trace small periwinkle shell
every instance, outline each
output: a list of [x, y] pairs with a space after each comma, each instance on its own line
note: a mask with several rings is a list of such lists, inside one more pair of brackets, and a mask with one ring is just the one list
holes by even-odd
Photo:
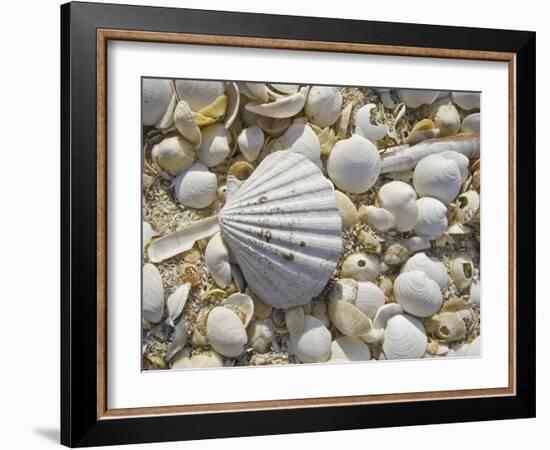
[[439, 154], [432, 154], [421, 159], [414, 170], [413, 177], [414, 188], [420, 197], [432, 197], [437, 199], [446, 204], [454, 200], [459, 192], [462, 182], [461, 172], [458, 164], [453, 160], [445, 157]]
[[398, 359], [414, 359], [423, 357], [426, 351], [428, 342], [425, 330], [422, 324], [417, 318], [404, 314], [399, 314], [390, 318], [387, 322], [383, 346], [383, 350], [386, 357], [391, 360]]
[[290, 340], [297, 358], [304, 363], [314, 363], [327, 361], [330, 356], [332, 339], [330, 332], [320, 320], [312, 316], [305, 316], [303, 331], [296, 336], [290, 335]]
[[254, 161], [257, 159], [263, 146], [264, 142], [264, 134], [261, 128], [257, 126], [252, 126], [242, 130], [237, 139], [237, 142], [240, 150], [248, 162]]
[[337, 120], [340, 115], [342, 104], [342, 96], [339, 89], [335, 87], [321, 86], [313, 86], [310, 90], [305, 105], [305, 112], [309, 121], [321, 127], [325, 127], [333, 125]]
[[442, 294], [438, 284], [433, 280], [427, 276], [425, 272], [419, 271], [402, 272], [395, 280], [393, 291], [396, 299], [405, 311], [418, 317], [429, 317], [438, 311], [442, 304]]
[[428, 197], [423, 197], [417, 200], [418, 212], [418, 219], [414, 229], [417, 235], [426, 237], [431, 240], [437, 239], [439, 237], [444, 233], [447, 228], [448, 223], [447, 216], [447, 207], [440, 201], [434, 198]]
[[153, 323], [156, 323], [160, 321], [162, 317], [164, 308], [164, 292], [162, 280], [158, 269], [152, 263], [148, 263], [143, 266], [142, 272], [143, 288], [142, 309], [144, 318]]
[[356, 337], [343, 336], [334, 340], [331, 345], [331, 353], [330, 362], [361, 361], [367, 361], [371, 359], [371, 353], [368, 345], [360, 339]]
[[409, 231], [413, 228], [417, 221], [418, 215], [418, 208], [416, 203], [417, 195], [410, 185], [401, 181], [393, 181], [383, 185], [380, 189], [379, 194], [379, 199], [382, 207], [392, 213], [395, 219], [395, 228], [401, 232]]
[[185, 206], [196, 208], [204, 208], [210, 205], [215, 200], [217, 189], [217, 180], [216, 175], [208, 171], [208, 169], [204, 164], [196, 163], [177, 177], [175, 181], [175, 194], [177, 199]]
[[175, 290], [168, 298], [166, 302], [167, 313], [168, 317], [173, 323], [181, 314], [186, 303], [191, 287], [190, 283], [184, 283]]
[[404, 89], [398, 89], [397, 94], [399, 98], [407, 107], [415, 109], [425, 104], [429, 105], [433, 103], [438, 97], [440, 91], [432, 91], [421, 89], [416, 90]]
[[352, 137], [337, 142], [330, 153], [327, 162], [327, 171], [330, 178], [338, 188], [344, 191], [357, 194], [365, 192], [372, 187], [377, 180], [380, 172], [381, 160], [377, 149], [375, 145], [365, 138], [354, 134]]
[[202, 142], [199, 151], [199, 159], [208, 167], [212, 167], [217, 165], [224, 161], [228, 157], [232, 150], [231, 135], [225, 128], [223, 124], [219, 123], [214, 124], [206, 127], [202, 130]]
[[171, 175], [176, 175], [181, 173], [192, 165], [195, 157], [195, 153], [193, 150], [192, 145], [181, 137], [177, 136], [173, 136], [162, 140], [162, 141], [154, 146], [151, 153], [151, 158], [154, 164], [160, 169]]
[[460, 116], [454, 105], [450, 104], [445, 105], [441, 105], [438, 109], [434, 121], [435, 126], [439, 129], [439, 135], [443, 137], [455, 135], [459, 131], [461, 123]]
[[347, 277], [352, 278], [358, 281], [374, 281], [380, 272], [380, 263], [377, 256], [359, 253], [355, 253], [348, 256], [343, 263], [341, 273], [342, 277]]
[[428, 277], [436, 282], [442, 290], [448, 287], [448, 276], [446, 268], [443, 262], [435, 257], [428, 256], [423, 252], [419, 252], [407, 260], [401, 269], [401, 272], [422, 271], [426, 273]]
[[358, 217], [357, 210], [355, 206], [348, 196], [343, 193], [339, 191], [335, 191], [336, 204], [340, 213], [342, 220], [342, 225], [344, 229], [348, 228], [358, 223]]
[[270, 346], [274, 336], [272, 322], [269, 318], [264, 320], [257, 320], [253, 321], [247, 329], [248, 341], [249, 345], [256, 351], [260, 353], [264, 353]]
[[219, 306], [212, 309], [208, 315], [207, 322], [207, 337], [212, 348], [222, 355], [229, 357], [236, 357], [241, 354], [248, 339], [243, 322], [235, 313], [228, 308]]
[[474, 273], [474, 265], [471, 257], [467, 253], [461, 252], [454, 255], [450, 263], [449, 269], [451, 277], [453, 280], [457, 288], [461, 289], [465, 289], [470, 286]]

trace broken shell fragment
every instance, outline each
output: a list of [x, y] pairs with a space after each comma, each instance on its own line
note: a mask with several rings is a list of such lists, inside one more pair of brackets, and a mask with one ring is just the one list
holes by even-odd
[[460, 116], [454, 105], [450, 104], [445, 105], [441, 105], [438, 109], [434, 121], [435, 126], [439, 129], [441, 137], [451, 136], [457, 134], [460, 128], [461, 123]]
[[202, 109], [207, 107], [213, 103], [224, 94], [224, 86], [223, 82], [213, 81], [187, 80], [176, 80], [175, 85], [176, 91], [180, 101], [184, 100], [193, 112], [198, 112]]
[[189, 283], [184, 283], [175, 290], [168, 298], [166, 304], [167, 311], [168, 317], [172, 323], [180, 316], [187, 301], [191, 286]]
[[264, 103], [250, 102], [245, 105], [245, 109], [251, 112], [262, 116], [274, 118], [288, 118], [294, 116], [302, 110], [305, 104], [308, 91], [307, 87], [299, 89], [301, 90], [296, 93], [285, 97], [281, 97], [270, 103]]
[[296, 336], [290, 335], [290, 340], [297, 358], [304, 363], [314, 363], [327, 361], [330, 356], [332, 339], [330, 332], [320, 320], [312, 316], [305, 316], [303, 331]]
[[393, 266], [402, 264], [407, 258], [409, 254], [409, 250], [403, 245], [399, 243], [396, 243], [389, 245], [384, 254], [384, 262], [388, 265]]
[[372, 142], [375, 142], [384, 138], [388, 130], [386, 125], [380, 124], [373, 124], [371, 121], [371, 111], [376, 108], [376, 104], [366, 104], [357, 111], [355, 119], [356, 132], [361, 131], [357, 134], [360, 134]]
[[278, 137], [283, 134], [286, 129], [291, 125], [291, 121], [289, 118], [279, 119], [271, 118], [262, 116], [258, 116], [256, 122], [258, 127], [259, 127], [268, 135], [272, 137]]
[[196, 265], [185, 262], [180, 265], [180, 271], [183, 281], [189, 283], [194, 289], [200, 285], [201, 273], [200, 269]]
[[342, 104], [342, 96], [338, 88], [325, 86], [313, 86], [310, 90], [305, 105], [305, 112], [309, 121], [321, 127], [325, 127], [333, 125], [337, 120], [340, 115]]
[[380, 272], [380, 263], [377, 256], [359, 253], [355, 253], [348, 256], [344, 261], [342, 265], [341, 275], [345, 278], [352, 278], [358, 281], [374, 281]]
[[210, 205], [215, 200], [217, 189], [217, 179], [215, 174], [211, 173], [205, 165], [200, 163], [196, 163], [178, 176], [175, 181], [175, 194], [177, 199], [185, 206], [196, 208], [204, 208]]
[[434, 329], [433, 332], [434, 337], [445, 342], [452, 342], [463, 339], [466, 335], [466, 326], [463, 320], [454, 312], [443, 312], [436, 315], [430, 320]]
[[438, 284], [421, 271], [402, 272], [396, 279], [394, 285], [394, 293], [396, 299], [402, 307], [404, 311], [419, 317], [428, 317], [436, 313], [440, 308], [442, 304], [442, 294]]
[[360, 338], [346, 336], [342, 336], [334, 340], [331, 345], [331, 353], [330, 362], [359, 361], [367, 361], [371, 359], [371, 353], [369, 347]]
[[237, 141], [239, 148], [241, 152], [249, 162], [257, 160], [264, 143], [264, 134], [262, 130], [259, 126], [253, 126], [243, 129], [239, 135]]
[[214, 350], [224, 356], [231, 357], [238, 357], [243, 351], [248, 339], [243, 323], [237, 314], [236, 314], [228, 308], [219, 306], [212, 309], [208, 315], [207, 322], [207, 337], [210, 344]]
[[242, 293], [235, 293], [231, 295], [223, 302], [224, 306], [227, 306], [231, 308], [234, 307], [238, 309], [245, 328], [247, 327], [254, 316], [254, 303], [252, 299], [249, 295]]
[[432, 120], [428, 119], [423, 119], [416, 124], [411, 131], [407, 139], [407, 144], [413, 145], [425, 140], [430, 139], [437, 138], [440, 134], [440, 130], [436, 126]]
[[479, 209], [480, 205], [480, 199], [479, 194], [475, 191], [467, 191], [457, 197], [457, 207], [455, 211], [455, 218], [459, 223], [465, 224], [471, 222], [477, 213]]
[[232, 176], [236, 178], [241, 181], [245, 180], [251, 175], [255, 168], [249, 163], [245, 161], [240, 161], [233, 164], [229, 169], [227, 173], [228, 177]]
[[164, 307], [164, 292], [162, 280], [158, 269], [152, 263], [148, 263], [143, 266], [142, 271], [143, 292], [142, 297], [142, 307], [143, 317], [150, 322], [155, 323], [159, 322], [162, 318]]
[[201, 144], [202, 137], [200, 128], [198, 126], [195, 121], [191, 110], [185, 101], [180, 101], [176, 106], [173, 116], [175, 127], [185, 140], [192, 144], [194, 148], [198, 148]]
[[356, 299], [358, 288], [358, 282], [351, 278], [339, 278], [331, 287], [328, 293], [328, 300], [332, 302], [337, 301], [343, 301], [353, 303]]
[[380, 329], [385, 329], [387, 325], [388, 320], [394, 316], [399, 314], [403, 314], [403, 310], [400, 304], [396, 303], [389, 303], [381, 306], [378, 310], [373, 320], [373, 328]]

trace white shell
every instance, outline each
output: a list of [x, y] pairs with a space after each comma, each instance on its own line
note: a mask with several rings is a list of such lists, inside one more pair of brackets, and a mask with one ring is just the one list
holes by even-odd
[[228, 249], [222, 238], [220, 233], [216, 233], [209, 241], [206, 247], [204, 254], [206, 266], [208, 271], [216, 283], [220, 288], [224, 289], [231, 283], [232, 275], [231, 266]]
[[471, 134], [480, 135], [480, 113], [473, 113], [464, 118], [462, 125], [462, 131], [466, 133]]
[[142, 272], [143, 286], [142, 309], [144, 318], [153, 323], [159, 322], [162, 318], [164, 306], [164, 292], [162, 280], [159, 271], [153, 264], [148, 263], [143, 266]]
[[328, 293], [328, 298], [330, 302], [337, 301], [344, 301], [354, 303], [357, 295], [358, 287], [358, 282], [351, 278], [339, 278], [331, 287]]
[[343, 262], [341, 272], [342, 277], [347, 277], [352, 278], [358, 281], [374, 281], [380, 272], [380, 263], [377, 256], [359, 253], [355, 253], [348, 256]]
[[460, 116], [456, 108], [451, 104], [447, 104], [445, 105], [441, 105], [438, 109], [434, 121], [435, 126], [439, 129], [441, 138], [442, 137], [455, 135], [459, 131], [461, 123]]
[[234, 293], [227, 298], [224, 302], [224, 305], [231, 305], [236, 307], [244, 314], [244, 318], [243, 323], [246, 328], [254, 316], [254, 303], [252, 299], [249, 295], [242, 293]]
[[353, 135], [352, 137], [337, 142], [330, 153], [327, 162], [327, 171], [330, 178], [338, 188], [344, 191], [357, 194], [365, 192], [372, 187], [377, 180], [380, 172], [381, 160], [377, 149], [375, 145], [367, 139], [358, 135]]
[[394, 316], [388, 320], [385, 332], [383, 346], [383, 350], [386, 357], [391, 360], [396, 359], [412, 359], [424, 357], [428, 343], [426, 333], [422, 324], [419, 320], [412, 316], [399, 314]]
[[331, 345], [331, 353], [330, 362], [359, 361], [366, 361], [371, 359], [371, 353], [369, 347], [361, 339], [354, 337], [343, 336], [334, 340]]
[[168, 298], [166, 304], [167, 311], [169, 319], [173, 322], [180, 316], [187, 301], [191, 286], [189, 283], [184, 283], [175, 290]]
[[142, 118], [144, 126], [156, 126], [166, 113], [170, 105], [173, 94], [170, 80], [162, 79], [143, 79], [142, 92]]
[[218, 165], [226, 159], [231, 152], [231, 135], [220, 122], [206, 127], [202, 131], [202, 142], [199, 151], [199, 158], [206, 166], [211, 167]]
[[355, 336], [357, 337], [366, 334], [371, 330], [372, 326], [371, 320], [358, 308], [351, 303], [339, 301], [329, 303], [328, 308], [329, 316], [332, 322], [341, 333], [347, 336]]
[[334, 124], [340, 115], [342, 104], [342, 97], [338, 88], [325, 86], [313, 86], [310, 90], [305, 105], [305, 112], [309, 121], [323, 128]]
[[272, 323], [271, 319], [267, 319], [263, 320], [257, 320], [253, 321], [247, 329], [248, 342], [256, 352], [263, 353], [268, 349], [274, 336], [272, 327]]
[[468, 254], [463, 252], [460, 252], [454, 255], [450, 263], [449, 270], [451, 276], [457, 288], [462, 289], [466, 289], [471, 284], [474, 271], [474, 265], [472, 259]]
[[262, 83], [239, 83], [240, 91], [247, 97], [252, 100], [258, 100], [262, 102], [266, 102], [269, 101], [269, 92], [266, 84]]
[[212, 309], [208, 315], [207, 322], [207, 337], [210, 344], [214, 350], [224, 356], [231, 357], [237, 357], [243, 352], [244, 346], [248, 340], [244, 325], [239, 317], [232, 311], [228, 308], [218, 306]]
[[417, 235], [426, 237], [431, 240], [437, 239], [439, 237], [444, 233], [447, 228], [448, 223], [447, 218], [447, 209], [445, 205], [437, 199], [429, 197], [424, 197], [417, 200], [418, 212], [418, 219], [414, 229]]
[[246, 110], [259, 115], [274, 118], [287, 118], [295, 115], [302, 110], [305, 104], [308, 91], [306, 86], [296, 93], [286, 97], [281, 97], [270, 103], [262, 103], [250, 102], [245, 105]]
[[407, 260], [402, 267], [401, 272], [420, 271], [426, 272], [427, 276], [436, 282], [442, 290], [448, 287], [448, 275], [444, 263], [435, 257], [428, 256], [423, 252], [419, 252]]
[[286, 149], [293, 152], [302, 154], [321, 168], [320, 153], [321, 149], [319, 140], [316, 134], [309, 125], [300, 123], [293, 124], [286, 130], [281, 139]]
[[295, 336], [302, 332], [305, 324], [305, 319], [304, 310], [302, 306], [298, 306], [285, 310], [285, 323], [290, 334]]
[[235, 120], [238, 115], [240, 108], [240, 93], [237, 84], [233, 82], [230, 82], [226, 84], [227, 107], [224, 122], [225, 129], [229, 129], [233, 124]]
[[464, 92], [454, 92], [451, 94], [451, 98], [454, 103], [460, 107], [465, 110], [471, 110], [475, 108], [480, 108], [480, 93]]
[[216, 99], [224, 94], [224, 86], [223, 82], [213, 81], [185, 80], [175, 80], [175, 88], [180, 100], [184, 100], [188, 105], [192, 111], [197, 112], [213, 103]]
[[296, 336], [290, 336], [290, 340], [297, 358], [304, 363], [314, 363], [327, 361], [330, 356], [332, 336], [330, 332], [319, 319], [311, 316], [305, 316], [305, 321], [304, 328], [301, 333]]
[[456, 204], [455, 217], [457, 221], [464, 224], [471, 222], [477, 213], [479, 209], [480, 205], [480, 199], [479, 194], [475, 191], [467, 191], [458, 196]]
[[394, 316], [399, 314], [403, 314], [403, 310], [400, 304], [396, 303], [389, 303], [380, 307], [377, 312], [373, 320], [373, 328], [380, 329], [385, 329], [387, 325], [388, 320]]
[[243, 129], [239, 135], [237, 141], [239, 148], [241, 152], [245, 157], [247, 161], [251, 162], [256, 160], [259, 155], [264, 143], [264, 134], [262, 130], [259, 126], [254, 126]]
[[297, 92], [299, 88], [299, 84], [280, 84], [272, 83], [270, 86], [277, 91], [284, 94], [289, 95], [293, 94]]
[[364, 210], [366, 214], [366, 222], [372, 227], [376, 230], [382, 232], [387, 231], [394, 227], [396, 222], [395, 217], [391, 212], [383, 208], [378, 208], [372, 205], [364, 206]]
[[172, 362], [172, 370], [195, 368], [211, 368], [222, 367], [224, 366], [223, 359], [219, 354], [211, 350], [189, 356], [182, 352], [175, 356]]
[[401, 239], [400, 242], [403, 245], [408, 249], [410, 253], [414, 253], [423, 250], [431, 248], [431, 245], [429, 239], [425, 237], [413, 236], [414, 237]]
[[359, 129], [361, 134], [368, 139], [373, 142], [377, 141], [384, 138], [388, 130], [386, 125], [376, 125], [371, 122], [371, 110], [377, 107], [375, 104], [366, 104], [357, 111], [355, 118], [355, 126]]
[[407, 107], [415, 109], [419, 107], [424, 104], [431, 104], [437, 99], [439, 95], [439, 91], [432, 91], [420, 89], [416, 90], [398, 89], [397, 94], [399, 98]]
[[335, 195], [336, 201], [337, 206], [342, 219], [342, 225], [344, 229], [348, 228], [358, 223], [358, 215], [357, 210], [355, 206], [349, 197], [345, 194], [339, 191], [335, 191]]
[[469, 167], [470, 163], [468, 157], [462, 154], [455, 151], [450, 150], [446, 151], [440, 153], [440, 155], [446, 158], [454, 161], [458, 165], [461, 175], [462, 182], [466, 181], [470, 174]]
[[480, 306], [480, 281], [478, 280], [473, 280], [470, 286], [469, 294], [470, 296], [470, 303], [475, 306]]
[[145, 251], [146, 246], [147, 246], [153, 237], [157, 235], [156, 231], [154, 230], [148, 222], [143, 221], [142, 235], [143, 245], [143, 250]]
[[384, 305], [385, 299], [385, 294], [376, 284], [366, 281], [368, 282], [357, 282], [358, 288], [356, 298], [354, 303], [356, 307], [362, 311], [365, 315], [371, 319], [373, 319], [376, 313], [381, 306]]
[[177, 136], [173, 136], [162, 140], [162, 141], [154, 146], [151, 153], [151, 158], [157, 167], [171, 175], [176, 175], [184, 171], [192, 165], [195, 157], [195, 152], [194, 152], [191, 144], [181, 137]]
[[312, 298], [320, 293], [334, 272], [342, 250], [341, 220], [336, 204], [334, 190], [317, 167], [302, 154], [284, 151], [269, 154], [232, 197], [226, 203], [219, 215], [219, 221], [224, 237], [251, 290], [265, 302], [279, 308], [287, 308], [308, 303]]
[[187, 103], [184, 101], [180, 101], [176, 106], [173, 114], [174, 124], [179, 133], [196, 148], [200, 146], [202, 137], [201, 136], [201, 131], [194, 119], [193, 114]]
[[419, 317], [428, 317], [436, 313], [440, 308], [442, 304], [442, 294], [439, 285], [422, 271], [410, 271], [402, 273], [396, 278], [393, 291], [396, 299], [402, 307], [404, 311]]
[[391, 212], [395, 218], [395, 227], [399, 232], [409, 231], [413, 228], [417, 221], [418, 215], [418, 208], [416, 202], [417, 196], [414, 190], [409, 184], [399, 181], [393, 181], [383, 185], [380, 189], [379, 194], [380, 202], [383, 208]]
[[434, 154], [425, 157], [419, 161], [414, 171], [413, 178], [413, 183], [416, 191], [420, 197], [432, 197], [437, 199], [446, 204], [454, 200], [458, 194], [462, 183], [462, 178], [459, 166], [454, 160], [445, 157], [438, 154]]
[[185, 206], [196, 208], [204, 208], [210, 205], [215, 200], [217, 189], [217, 180], [216, 175], [208, 171], [207, 167], [200, 163], [196, 163], [177, 177], [175, 181], [175, 194], [177, 199]]

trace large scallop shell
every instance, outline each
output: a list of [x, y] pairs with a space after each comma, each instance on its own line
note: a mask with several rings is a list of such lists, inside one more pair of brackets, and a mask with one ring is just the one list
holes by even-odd
[[419, 271], [411, 271], [400, 274], [396, 279], [394, 285], [394, 293], [396, 299], [405, 311], [419, 317], [428, 317], [434, 314], [440, 309], [442, 302], [442, 294], [439, 285], [433, 280], [427, 276], [425, 272]]
[[386, 326], [383, 347], [385, 356], [389, 359], [413, 359], [420, 358], [425, 354], [428, 342], [425, 330], [421, 322], [412, 316], [399, 314], [389, 319]]
[[280, 151], [268, 155], [225, 205], [218, 216], [223, 237], [240, 267], [251, 290], [265, 302], [279, 308], [287, 308], [308, 303], [312, 298], [320, 293], [334, 272], [342, 250], [341, 222], [332, 185], [326, 180], [319, 169], [302, 154], [286, 151]]

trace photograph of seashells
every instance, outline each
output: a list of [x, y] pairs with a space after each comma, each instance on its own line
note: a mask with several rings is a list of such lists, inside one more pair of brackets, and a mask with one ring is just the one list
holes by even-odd
[[143, 181], [142, 370], [159, 370], [429, 358], [480, 356], [480, 93], [393, 88], [328, 86], [152, 78], [142, 78]]

